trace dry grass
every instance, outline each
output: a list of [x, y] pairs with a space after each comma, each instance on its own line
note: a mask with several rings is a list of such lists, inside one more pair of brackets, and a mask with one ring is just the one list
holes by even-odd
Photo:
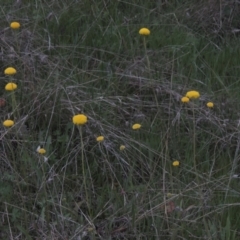
[[[161, 4], [139, 1], [127, 2], [87, 1], [67, 3], [55, 0], [50, 2], [32, 3], [16, 2], [15, 6], [2, 6], [2, 29], [0, 36], [2, 71], [9, 66], [14, 66], [18, 73], [12, 77], [1, 76], [0, 93], [6, 104], [0, 108], [2, 121], [10, 117], [16, 124], [11, 129], [1, 128], [0, 182], [1, 238], [6, 239], [171, 239], [191, 238], [208, 239], [239, 239], [238, 222], [238, 180], [232, 177], [238, 174], [239, 146], [239, 67], [239, 57], [238, 40], [235, 35], [238, 17], [238, 3], [213, 1], [179, 3], [167, 1]], [[72, 115], [82, 112], [88, 116], [88, 123], [80, 128], [72, 125]], [[200, 99], [184, 104], [179, 100], [190, 89], [200, 91]], [[18, 89], [13, 93], [18, 103], [15, 109], [12, 94], [3, 89], [9, 78], [18, 84]], [[138, 36], [139, 27], [150, 27], [151, 35], [147, 37], [147, 48], [145, 52], [142, 36]], [[20, 20], [21, 28], [15, 32], [7, 26], [12, 20]], [[44, 157], [36, 152], [38, 146], [44, 147], [48, 152]], [[135, 123], [141, 123], [141, 129], [135, 131], [130, 127]], [[98, 144], [95, 138], [102, 134], [106, 140]], [[214, 102], [214, 108], [210, 109], [205, 105], [209, 100]], [[180, 167], [172, 167], [173, 160], [180, 160]], [[119, 150], [120, 145], [126, 145], [123, 151]]]

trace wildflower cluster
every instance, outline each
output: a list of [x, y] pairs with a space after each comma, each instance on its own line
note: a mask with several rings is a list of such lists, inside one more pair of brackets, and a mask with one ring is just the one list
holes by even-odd
[[[189, 91], [185, 94], [186, 95], [182, 97], [181, 100], [182, 103], [187, 103], [192, 99], [198, 99], [200, 97], [200, 93], [198, 91], [192, 90], [190, 91]], [[212, 102], [207, 102], [206, 106], [209, 108], [213, 108], [214, 107], [214, 103]]]
[[192, 90], [193, 91], [189, 91], [185, 94], [186, 95], [181, 98], [181, 102], [186, 103], [187, 103], [191, 100], [189, 99], [196, 99], [200, 97], [200, 93], [198, 91]]
[[[17, 72], [15, 68], [13, 67], [7, 67], [4, 71], [4, 73], [5, 75], [10, 77], [9, 82], [5, 85], [5, 89], [6, 91], [10, 91], [10, 92], [15, 90], [17, 89], [17, 85], [13, 80], [11, 77], [12, 76], [16, 74]], [[9, 119], [8, 119], [3, 122], [3, 126], [8, 127], [12, 127], [14, 125], [14, 121]], [[20, 23], [16, 22], [12, 22], [10, 25], [11, 28], [14, 29], [18, 29], [20, 27]], [[5, 106], [5, 101], [4, 104]]]
[[[16, 68], [9, 66], [4, 71], [4, 73], [9, 79], [8, 83], [6, 83], [5, 88], [6, 91], [11, 92], [12, 92], [17, 89], [18, 87], [13, 78], [14, 75], [18, 73], [17, 72]], [[4, 123], [2, 123], [4, 127], [8, 128], [12, 127], [15, 123], [13, 120], [9, 119], [6, 120], [2, 122]], [[82, 124], [82, 123], [87, 121], [87, 119], [85, 119], [85, 116], [81, 116], [81, 115], [74, 118], [74, 120], [76, 123], [77, 124]], [[19, 29], [21, 25], [20, 24], [20, 23], [15, 21], [10, 23], [10, 28], [14, 30]], [[42, 155], [46, 153], [46, 150], [43, 148], [39, 146], [37, 149], [37, 152]], [[12, 107], [14, 111], [15, 109], [14, 110], [15, 100], [16, 102], [14, 94], [12, 93]], [[5, 100], [3, 99], [1, 99], [1, 105], [5, 106]]]
[[[5, 90], [8, 91], [13, 91], [17, 89], [17, 84], [11, 81], [9, 82], [5, 85]], [[11, 67], [9, 67], [5, 69], [4, 72], [5, 75], [10, 75], [8, 76], [16, 74], [16, 72], [17, 72], [15, 68]], [[4, 126], [6, 127], [10, 127], [14, 125], [14, 121], [7, 119], [9, 120], [5, 120], [3, 123]]]
[[[88, 119], [86, 115], [82, 114], [77, 114], [72, 117], [72, 121], [74, 125], [81, 126], [87, 123]], [[132, 125], [132, 129], [135, 130], [137, 130], [141, 128], [141, 124], [137, 123], [136, 123]], [[96, 141], [99, 142], [99, 143], [104, 141], [105, 139], [105, 137], [101, 135], [96, 137]], [[120, 148], [118, 148], [122, 151], [126, 148], [125, 145], [120, 145]]]
[[[17, 74], [17, 70], [14, 67], [10, 66], [4, 70], [4, 74], [9, 77], [9, 81], [5, 86], [5, 90], [11, 92], [17, 89], [17, 85], [12, 77], [16, 74]], [[197, 90], [193, 90], [186, 92], [186, 94], [181, 98], [181, 102], [184, 103], [188, 103], [192, 100], [200, 98], [200, 94]], [[72, 117], [72, 121], [74, 125], [81, 126], [85, 125], [88, 121], [88, 117], [84, 114], [77, 114]], [[151, 32], [150, 31], [149, 29], [144, 27], [139, 30], [139, 34], [142, 36], [149, 36]], [[10, 119], [8, 119], [3, 122], [4, 127], [11, 127], [14, 125], [14, 121]], [[11, 22], [10, 27], [10, 28], [14, 30], [19, 29], [21, 25], [20, 24], [19, 22]], [[135, 123], [130, 127], [134, 130], [138, 130], [143, 126], [139, 123]], [[95, 140], [100, 143], [104, 141], [105, 137], [101, 135], [98, 135]], [[45, 148], [39, 147], [36, 151], [40, 154], [45, 154], [46, 152]], [[205, 105], [209, 108], [213, 108], [214, 105], [213, 102], [209, 102]], [[179, 161], [176, 160], [171, 164], [175, 167], [180, 165]], [[122, 151], [127, 147], [125, 145], [120, 145], [119, 150]]]
[[[17, 84], [11, 81], [5, 85], [5, 90], [8, 91], [12, 91], [17, 89]], [[4, 74], [9, 76], [14, 75], [17, 73], [16, 69], [12, 67], [9, 67], [4, 70]]]

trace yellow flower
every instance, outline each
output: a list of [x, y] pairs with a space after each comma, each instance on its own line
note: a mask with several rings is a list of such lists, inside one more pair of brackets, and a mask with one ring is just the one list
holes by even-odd
[[43, 148], [40, 148], [36, 151], [40, 154], [45, 154], [46, 152], [47, 151]]
[[176, 160], [175, 162], [174, 160], [172, 164], [174, 167], [179, 166], [180, 162]]
[[140, 36], [141, 35], [145, 35], [144, 36], [150, 35], [150, 30], [147, 28], [141, 28], [139, 31]]
[[132, 127], [133, 130], [136, 130], [141, 128], [141, 124], [135, 123], [137, 124], [133, 124]]
[[10, 127], [14, 125], [14, 121], [10, 120], [5, 120], [3, 123], [4, 126], [6, 127]]
[[169, 198], [174, 196], [175, 195], [171, 193], [167, 193], [167, 197]]
[[213, 108], [214, 107], [214, 103], [212, 102], [208, 102], [207, 105], [208, 108]]
[[126, 148], [125, 145], [120, 145], [120, 150], [122, 151]]
[[6, 75], [13, 75], [17, 73], [15, 72], [17, 72], [15, 68], [11, 67], [9, 67], [5, 69], [4, 72]]
[[20, 23], [18, 22], [11, 22], [10, 26], [12, 29], [16, 29], [20, 28]]
[[74, 115], [72, 119], [73, 123], [76, 125], [84, 125], [87, 121], [87, 116], [83, 114], [77, 114], [79, 115]]
[[191, 90], [193, 91], [188, 91], [185, 96], [189, 98], [190, 99], [196, 99], [200, 97], [200, 93], [197, 91], [195, 91]]
[[188, 103], [190, 101], [188, 97], [182, 97], [181, 100], [181, 102], [186, 103]]
[[13, 90], [17, 89], [17, 85], [14, 83], [11, 82], [5, 85], [5, 90], [9, 91], [13, 91]]
[[104, 140], [104, 136], [98, 136], [96, 139], [96, 141], [101, 142]]

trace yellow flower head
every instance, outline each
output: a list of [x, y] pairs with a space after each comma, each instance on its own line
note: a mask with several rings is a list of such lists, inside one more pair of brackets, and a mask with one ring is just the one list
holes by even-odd
[[4, 126], [6, 127], [10, 127], [14, 125], [14, 121], [10, 120], [5, 120], [3, 123]]
[[147, 28], [142, 28], [139, 30], [139, 34], [142, 35], [146, 36], [150, 35], [150, 30]]
[[118, 148], [122, 151], [126, 148], [125, 145], [120, 145], [120, 148]]
[[179, 166], [180, 162], [176, 160], [177, 161], [173, 161], [172, 165], [175, 167]]
[[76, 125], [84, 125], [87, 121], [87, 116], [83, 114], [77, 114], [79, 115], [74, 115], [72, 119], [73, 123]]
[[14, 83], [11, 82], [5, 85], [5, 90], [8, 91], [12, 91], [16, 89], [17, 89], [17, 85]]
[[4, 70], [4, 74], [9, 75], [13, 75], [17, 73], [15, 72], [17, 72], [15, 68], [11, 67], [9, 67]]
[[38, 148], [37, 151], [39, 154], [45, 154], [46, 152], [47, 151], [43, 148]]
[[133, 130], [136, 130], [141, 128], [141, 124], [135, 123], [137, 124], [133, 124], [132, 127]]
[[207, 105], [208, 108], [213, 108], [214, 107], [214, 103], [212, 102], [208, 102]]
[[174, 196], [175, 195], [171, 193], [167, 193], [167, 197], [169, 198]]
[[16, 29], [20, 28], [20, 23], [18, 22], [11, 22], [10, 26], [12, 29]]
[[185, 96], [186, 97], [188, 97], [190, 99], [196, 99], [200, 97], [200, 93], [197, 91], [191, 90], [193, 91], [188, 91]]
[[101, 142], [104, 141], [104, 136], [98, 136], [96, 139], [97, 142]]
[[187, 103], [191, 100], [187, 97], [182, 97], [181, 100], [182, 103]]

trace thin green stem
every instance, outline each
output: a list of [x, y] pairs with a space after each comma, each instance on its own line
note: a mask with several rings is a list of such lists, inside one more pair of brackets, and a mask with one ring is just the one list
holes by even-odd
[[[198, 187], [199, 187], [199, 196], [201, 196], [201, 200], [203, 200], [204, 197], [202, 197], [202, 192], [200, 183], [199, 178], [197, 171], [196, 153], [196, 130], [195, 121], [195, 117], [194, 104], [193, 107], [193, 154], [194, 170], [196, 175]], [[210, 235], [208, 227], [205, 216], [203, 216], [203, 220], [205, 229], [206, 229], [206, 233], [210, 236]], [[203, 206], [203, 203], [202, 204]]]
[[13, 33], [16, 44], [18, 54], [19, 52], [20, 54], [20, 47], [18, 41], [17, 31], [15, 30], [13, 30]]
[[50, 220], [49, 212], [50, 212], [48, 208], [48, 203], [47, 203], [48, 201], [47, 200], [48, 196], [46, 186], [46, 174], [44, 158], [42, 157], [41, 156], [40, 163], [42, 170], [42, 180], [44, 195], [45, 199], [44, 200], [46, 217], [47, 222], [51, 221]]
[[19, 113], [18, 112], [16, 99], [14, 91], [12, 91], [11, 94], [12, 105], [12, 109], [14, 117], [20, 118], [19, 117]]
[[[86, 202], [89, 212], [90, 212], [89, 202], [88, 195], [87, 187], [86, 182], [85, 168], [84, 155], [84, 146], [82, 132], [82, 128], [83, 127], [79, 126], [80, 137], [81, 145], [81, 151], [82, 167], [83, 183], [84, 185], [86, 197]], [[76, 176], [77, 174], [77, 159], [76, 161]]]
[[197, 181], [198, 185], [199, 183], [199, 178], [197, 173], [197, 169], [196, 156], [196, 135], [195, 120], [195, 113], [194, 104], [192, 108], [193, 112], [193, 154], [194, 170], [196, 175]]
[[144, 38], [143, 36], [143, 41], [145, 53], [146, 57], [148, 70], [150, 71], [150, 63], [147, 53], [146, 40], [145, 36]]

